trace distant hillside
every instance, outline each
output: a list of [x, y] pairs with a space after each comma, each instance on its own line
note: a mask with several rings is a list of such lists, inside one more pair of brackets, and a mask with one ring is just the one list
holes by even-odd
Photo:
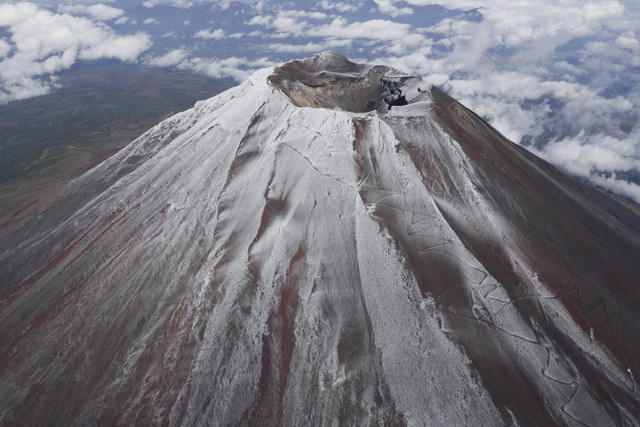
[[120, 64], [102, 63], [98, 65], [76, 67], [59, 78], [61, 89], [49, 95], [11, 103], [0, 107], [0, 234], [34, 214], [38, 214], [55, 199], [60, 188], [68, 181], [116, 152], [162, 119], [189, 108], [197, 101], [208, 98], [232, 86], [233, 80], [214, 80], [195, 73], [170, 71]]

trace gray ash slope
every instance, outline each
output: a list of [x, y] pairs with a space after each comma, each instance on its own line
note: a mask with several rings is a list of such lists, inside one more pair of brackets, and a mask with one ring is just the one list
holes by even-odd
[[355, 64], [331, 52], [256, 73], [248, 81], [158, 125], [110, 159], [75, 180], [49, 214], [0, 241], [0, 424], [37, 425], [53, 421], [60, 424], [274, 425], [343, 424], [426, 425], [638, 425], [640, 419], [640, 220], [606, 196], [577, 182], [507, 140], [461, 104], [421, 80], [386, 67]]

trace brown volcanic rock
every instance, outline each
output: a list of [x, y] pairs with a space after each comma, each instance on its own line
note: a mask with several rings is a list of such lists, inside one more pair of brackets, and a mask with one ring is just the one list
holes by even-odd
[[596, 190], [579, 183], [504, 138], [481, 119], [436, 88], [392, 69], [353, 63], [331, 52], [255, 74], [249, 81], [161, 124], [71, 184], [49, 217], [14, 234], [1, 245], [11, 253], [0, 263], [0, 423], [9, 424], [247, 424], [540, 425], [634, 425], [640, 423], [640, 280], [640, 223], [639, 218]]

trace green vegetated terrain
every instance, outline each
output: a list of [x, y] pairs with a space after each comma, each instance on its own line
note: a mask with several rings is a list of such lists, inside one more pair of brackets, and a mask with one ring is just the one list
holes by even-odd
[[215, 80], [192, 72], [154, 69], [133, 65], [108, 62], [78, 66], [60, 76], [57, 82], [60, 88], [47, 95], [24, 101], [15, 101], [0, 107], [0, 237], [4, 228], [19, 223], [44, 210], [68, 181], [113, 154], [160, 121], [176, 113], [192, 107], [196, 101], [209, 98], [236, 84], [233, 80]]

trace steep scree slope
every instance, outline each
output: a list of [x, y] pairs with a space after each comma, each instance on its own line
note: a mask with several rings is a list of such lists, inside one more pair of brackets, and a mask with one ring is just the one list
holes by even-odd
[[47, 215], [0, 241], [0, 424], [58, 424], [307, 425], [342, 423], [350, 425], [637, 425], [640, 421], [640, 225], [638, 218], [599, 193], [576, 182], [505, 139], [475, 115], [436, 88], [390, 68], [355, 64], [336, 54], [327, 53], [257, 73], [246, 82], [158, 125], [107, 161], [75, 180]]

